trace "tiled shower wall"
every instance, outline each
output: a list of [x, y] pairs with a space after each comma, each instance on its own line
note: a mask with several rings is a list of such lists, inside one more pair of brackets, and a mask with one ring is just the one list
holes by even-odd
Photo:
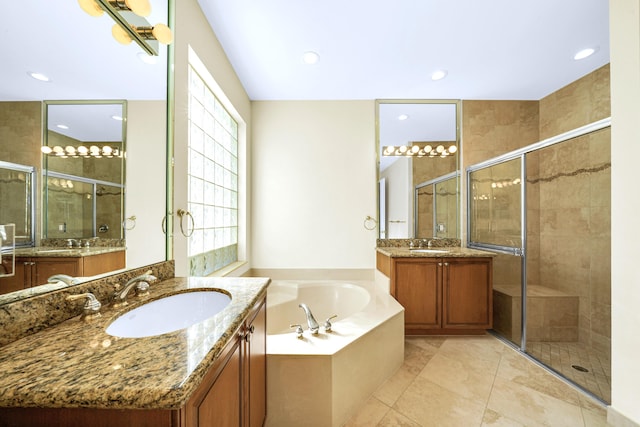
[[[582, 141], [549, 148], [529, 158], [527, 165], [530, 180], [538, 180], [536, 184], [528, 185], [528, 229], [527, 262], [528, 284], [538, 284], [579, 296], [579, 341], [609, 353], [610, 346], [610, 134], [607, 129], [588, 136]], [[609, 69], [607, 65], [538, 101], [464, 101], [462, 110], [463, 160], [462, 170], [472, 165], [595, 121], [610, 116]], [[494, 284], [510, 283], [510, 270], [495, 268]], [[570, 273], [558, 273], [561, 267]]]

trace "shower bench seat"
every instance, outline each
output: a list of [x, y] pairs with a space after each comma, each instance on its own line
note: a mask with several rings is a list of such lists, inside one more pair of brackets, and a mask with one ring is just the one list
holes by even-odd
[[[566, 342], [578, 341], [579, 296], [570, 294], [559, 290], [539, 285], [527, 285], [527, 341]], [[521, 299], [522, 293], [520, 285], [493, 285], [494, 316], [493, 329], [512, 341], [521, 342]]]

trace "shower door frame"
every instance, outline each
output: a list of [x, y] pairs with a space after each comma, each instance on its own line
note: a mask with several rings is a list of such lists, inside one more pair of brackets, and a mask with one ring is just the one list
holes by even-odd
[[[474, 165], [468, 166], [466, 170], [467, 205], [467, 247], [521, 257], [521, 287], [522, 291], [521, 300], [521, 335], [519, 347], [514, 343], [522, 353], [526, 354], [527, 332], [526, 312], [527, 286], [526, 255], [525, 250], [527, 241], [526, 224], [527, 226], [526, 205], [526, 155], [544, 148], [576, 138], [607, 128], [611, 126], [611, 116], [580, 127], [541, 141]], [[471, 190], [471, 173], [509, 161], [519, 158], [521, 162], [521, 195], [520, 199], [521, 219], [521, 247], [518, 248], [471, 241], [471, 219], [470, 210], [472, 194]]]

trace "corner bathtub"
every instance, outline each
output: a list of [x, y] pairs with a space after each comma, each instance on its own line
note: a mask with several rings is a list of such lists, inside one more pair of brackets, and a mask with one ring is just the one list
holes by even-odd
[[[343, 425], [366, 401], [373, 392], [402, 365], [404, 354], [404, 308], [388, 294], [388, 290], [371, 282], [361, 282], [273, 280], [268, 289], [267, 300], [267, 427], [314, 426], [322, 427]], [[300, 302], [307, 304], [321, 327], [318, 336], [309, 332], [303, 310], [297, 306]], [[302, 324], [304, 331], [303, 339], [298, 339], [290, 324]], [[325, 320], [332, 315], [338, 315], [332, 322], [332, 331], [327, 333], [322, 326]]]

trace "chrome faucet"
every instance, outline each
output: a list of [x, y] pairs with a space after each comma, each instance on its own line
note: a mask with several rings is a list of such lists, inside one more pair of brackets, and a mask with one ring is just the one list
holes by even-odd
[[148, 291], [149, 287], [149, 283], [155, 282], [158, 278], [151, 274], [152, 270], [148, 270], [148, 271], [141, 275], [131, 279], [124, 285], [122, 289], [118, 290], [114, 295], [114, 300], [113, 305], [117, 307], [127, 304], [126, 298], [130, 291], [135, 287], [137, 295], [145, 295]]
[[81, 247], [81, 243], [80, 240], [76, 239], [68, 238], [70, 239], [66, 239], [67, 245], [68, 248]]
[[68, 286], [78, 284], [80, 280], [64, 274], [57, 274], [52, 276], [51, 276], [47, 279], [48, 283], [52, 283], [61, 282], [65, 283]]
[[304, 310], [307, 320], [309, 331], [313, 334], [318, 334], [319, 330], [319, 325], [313, 315], [311, 311], [306, 304], [302, 303], [301, 302], [298, 306]]

